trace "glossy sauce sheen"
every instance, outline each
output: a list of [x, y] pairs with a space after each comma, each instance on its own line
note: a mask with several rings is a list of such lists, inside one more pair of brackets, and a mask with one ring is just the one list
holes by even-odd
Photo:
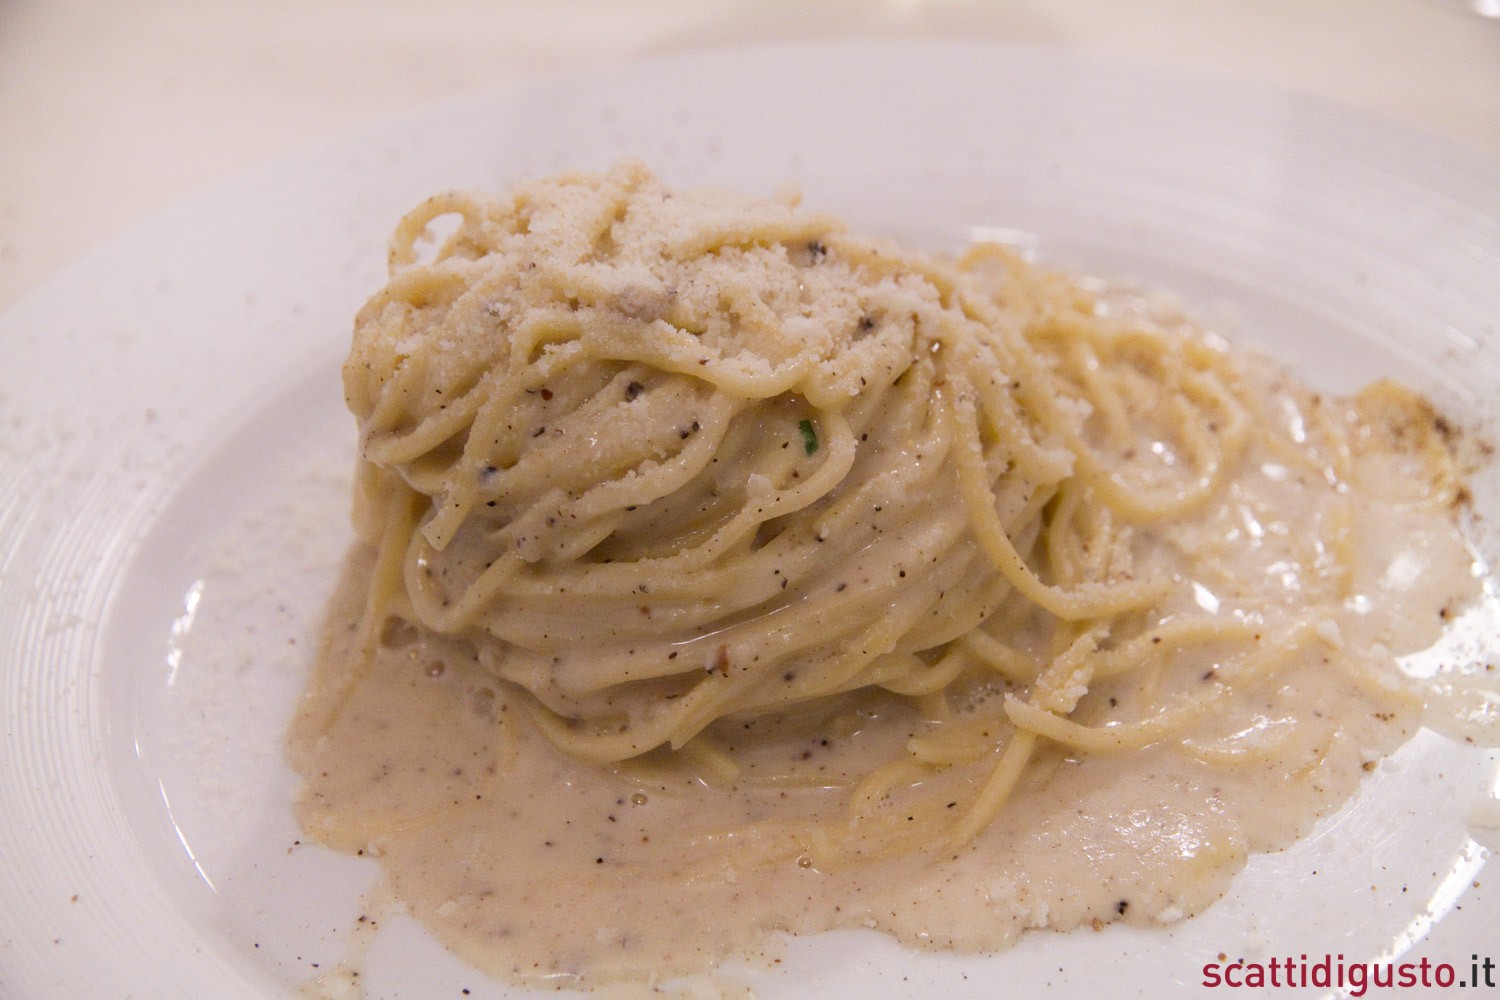
[[[876, 695], [814, 731], [745, 732], [736, 745], [746, 778], [729, 787], [582, 764], [561, 755], [534, 731], [514, 695], [459, 644], [423, 637], [404, 625], [387, 629], [372, 667], [335, 715], [372, 554], [354, 551], [331, 612], [327, 645], [289, 744], [293, 762], [306, 781], [298, 809], [306, 832], [338, 850], [378, 855], [398, 899], [445, 944], [479, 968], [512, 982], [570, 986], [704, 971], [727, 959], [773, 954], [773, 934], [873, 926], [915, 946], [972, 951], [1001, 949], [1026, 928], [1166, 924], [1199, 912], [1221, 895], [1250, 852], [1284, 847], [1349, 796], [1363, 775], [1421, 726], [1421, 699], [1392, 685], [1395, 656], [1435, 642], [1443, 621], [1477, 597], [1478, 576], [1449, 504], [1434, 501], [1422, 463], [1405, 451], [1398, 429], [1359, 425], [1349, 404], [1317, 400], [1275, 371], [1252, 368], [1259, 385], [1294, 429], [1318, 406], [1354, 426], [1355, 474], [1338, 486], [1251, 448], [1219, 501], [1191, 520], [1170, 523], [1140, 548], [1143, 565], [1175, 574], [1184, 584], [1159, 616], [1209, 612], [1255, 623], [1321, 608], [1318, 636], [1266, 679], [1230, 688], [1214, 710], [1171, 739], [1120, 755], [1070, 756], [1055, 748], [1042, 751], [1000, 816], [975, 841], [820, 871], [790, 847], [752, 833], [774, 819], [849, 822], [848, 783], [935, 725]], [[1217, 680], [1211, 646], [1175, 661], [1145, 685], [1096, 683], [1085, 702], [1141, 716]], [[1343, 591], [1329, 578], [1323, 532], [1332, 533], [1332, 499], [1339, 489], [1355, 489], [1353, 586]], [[796, 787], [755, 785], [759, 767], [804, 778]], [[881, 807], [900, 810], [900, 794]]]

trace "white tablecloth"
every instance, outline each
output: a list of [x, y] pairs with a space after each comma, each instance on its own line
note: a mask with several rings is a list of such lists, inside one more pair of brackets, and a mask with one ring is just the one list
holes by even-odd
[[1500, 155], [1500, 0], [646, 0], [134, 0], [8, 0], [0, 5], [0, 309], [106, 238], [215, 179], [363, 123], [452, 95], [576, 68], [696, 47], [790, 38], [952, 36], [1015, 40], [1168, 65], [1217, 70], [1329, 97]]

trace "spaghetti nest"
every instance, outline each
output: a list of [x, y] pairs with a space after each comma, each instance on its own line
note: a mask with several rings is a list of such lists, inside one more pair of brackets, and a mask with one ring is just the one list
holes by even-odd
[[[430, 199], [403, 220], [392, 241], [390, 283], [361, 310], [343, 380], [361, 431], [356, 527], [379, 552], [364, 623], [368, 645], [396, 622], [459, 644], [521, 693], [542, 731], [565, 752], [596, 763], [675, 760], [713, 781], [741, 777], [737, 734], [774, 719], [812, 730], [852, 707], [878, 703], [949, 723], [853, 779], [856, 805], [982, 762], [961, 788], [930, 795], [956, 841], [968, 840], [994, 817], [1042, 741], [1092, 753], [1143, 745], [1213, 703], [1214, 691], [1288, 653], [1308, 632], [1291, 626], [1266, 639], [1243, 624], [1161, 613], [1175, 598], [1170, 562], [1142, 542], [1151, 526], [1191, 516], [1221, 491], [1254, 426], [1239, 375], [1222, 350], [1198, 336], [1114, 320], [1086, 289], [992, 248], [945, 262], [851, 235], [836, 221], [782, 202], [670, 191], [638, 164], [595, 175], [561, 176], [494, 198], [455, 194]], [[1074, 716], [1096, 681], [1157, 665], [1169, 649], [1213, 643], [1220, 674], [1197, 698], [1105, 728]], [[423, 260], [417, 251], [441, 216], [458, 224]]]

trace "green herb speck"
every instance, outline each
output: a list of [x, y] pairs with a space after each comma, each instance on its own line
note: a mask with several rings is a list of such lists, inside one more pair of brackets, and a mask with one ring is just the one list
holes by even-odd
[[818, 450], [819, 442], [815, 428], [810, 420], [804, 419], [799, 422], [799, 428], [803, 438], [804, 448], [807, 455], [811, 456]]

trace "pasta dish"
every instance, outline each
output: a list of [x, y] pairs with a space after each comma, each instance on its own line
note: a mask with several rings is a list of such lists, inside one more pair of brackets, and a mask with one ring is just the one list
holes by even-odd
[[[1044, 269], [1001, 246], [977, 245], [949, 260], [858, 235], [795, 202], [669, 189], [640, 164], [526, 184], [503, 196], [440, 194], [404, 218], [392, 239], [390, 282], [359, 313], [343, 383], [361, 434], [354, 515], [360, 541], [332, 610], [328, 645], [291, 736], [305, 828], [325, 844], [381, 855], [397, 896], [448, 944], [479, 965], [518, 981], [576, 984], [686, 972], [765, 946], [767, 931], [877, 926], [917, 945], [996, 948], [1027, 927], [1169, 922], [1208, 906], [1251, 852], [1284, 845], [1345, 799], [1365, 773], [1420, 726], [1426, 695], [1395, 667], [1477, 599], [1482, 581], [1455, 522], [1466, 495], [1464, 441], [1423, 398], [1391, 381], [1342, 400], [1320, 395], [1149, 297]], [[428, 248], [441, 219], [457, 226]]]

